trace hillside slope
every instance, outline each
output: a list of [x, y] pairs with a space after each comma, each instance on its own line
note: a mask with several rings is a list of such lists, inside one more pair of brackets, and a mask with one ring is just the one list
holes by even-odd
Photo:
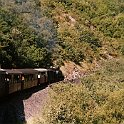
[[56, 24], [58, 43], [57, 42], [57, 47], [55, 50], [56, 53], [53, 58], [57, 61], [54, 62], [58, 64], [66, 60], [70, 60], [78, 64], [80, 64], [81, 61], [85, 60], [92, 63], [95, 59], [107, 58], [109, 55], [114, 56], [118, 56], [120, 51], [123, 53], [124, 37], [124, 2], [119, 0], [107, 1], [109, 0], [67, 0], [69, 1], [63, 0], [41, 0], [41, 7], [44, 8], [45, 13], [51, 18], [53, 19], [55, 24]]
[[1, 55], [0, 63], [3, 68], [42, 67], [47, 67], [51, 65], [60, 66], [67, 61], [71, 61], [79, 65], [81, 62], [85, 61], [89, 63], [103, 59], [107, 59], [111, 57], [115, 57], [120, 55], [124, 55], [124, 4], [123, 0], [115, 0], [111, 1], [107, 0], [67, 0], [69, 1], [63, 0], [12, 0], [8, 2], [7, 0], [0, 0], [0, 6], [1, 4], [0, 13], [0, 26], [1, 30], [0, 35], [0, 57]]

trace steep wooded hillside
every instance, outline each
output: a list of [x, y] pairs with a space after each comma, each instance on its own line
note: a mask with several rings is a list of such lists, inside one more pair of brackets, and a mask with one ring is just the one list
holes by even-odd
[[124, 54], [124, 4], [123, 0], [111, 0], [113, 1], [105, 0], [43, 0], [0, 0], [0, 6], [1, 4], [0, 13], [0, 57], [0, 65], [4, 68], [11, 68], [34, 67], [43, 67], [52, 65], [59, 66], [65, 61], [72, 61], [79, 65], [83, 61], [90, 63], [102, 59], [106, 59], [110, 57], [115, 57]]
[[74, 62], [79, 64], [81, 61], [86, 60], [87, 62], [91, 62], [95, 59], [98, 60], [101, 58], [107, 58], [109, 55], [114, 57], [118, 55], [120, 51], [123, 53], [123, 49], [124, 31], [124, 1], [122, 0], [111, 0], [113, 1], [105, 0], [53, 0], [41, 0], [42, 6], [42, 7], [47, 15], [54, 20], [55, 25], [56, 23], [58, 42], [57, 44], [58, 46], [56, 50], [58, 54], [57, 53], [54, 57], [57, 61], [55, 62], [60, 63], [64, 60], [70, 60]]

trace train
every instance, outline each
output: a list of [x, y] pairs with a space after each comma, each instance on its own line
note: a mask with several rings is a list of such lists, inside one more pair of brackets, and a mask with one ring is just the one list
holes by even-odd
[[63, 76], [61, 71], [59, 69], [51, 68], [47, 69], [43, 68], [37, 68], [33, 69], [0, 69], [0, 97], [1, 97], [11, 94], [15, 92], [20, 91], [31, 88], [37, 86], [45, 84], [45, 83], [48, 84], [55, 82], [62, 81], [64, 78], [64, 76]]

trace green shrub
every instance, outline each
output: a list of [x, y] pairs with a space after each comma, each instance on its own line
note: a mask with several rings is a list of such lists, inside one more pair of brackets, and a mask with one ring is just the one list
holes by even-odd
[[52, 85], [50, 89], [50, 98], [44, 109], [44, 110], [42, 114], [42, 118], [44, 118], [45, 122], [45, 123], [52, 124], [120, 124], [124, 123], [124, 65], [124, 59], [120, 59], [116, 60], [112, 60], [105, 62], [101, 64], [101, 68], [92, 74], [86, 76], [82, 78], [82, 83], [74, 84], [70, 82], [64, 83], [60, 83]]

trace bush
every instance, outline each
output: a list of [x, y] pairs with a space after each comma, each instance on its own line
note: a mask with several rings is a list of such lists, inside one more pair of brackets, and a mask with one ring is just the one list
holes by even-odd
[[[100, 65], [103, 67], [92, 74], [82, 78], [82, 83], [74, 84], [70, 83], [72, 82], [54, 84], [51, 88], [49, 94], [50, 92], [50, 98], [43, 111], [42, 115], [43, 119], [44, 117], [45, 123], [52, 124], [119, 124], [124, 122], [124, 76], [123, 78], [124, 72], [124, 66], [123, 68], [124, 63], [123, 59], [121, 59], [115, 61], [111, 60]], [[42, 120], [41, 122], [38, 123], [42, 123]]]

